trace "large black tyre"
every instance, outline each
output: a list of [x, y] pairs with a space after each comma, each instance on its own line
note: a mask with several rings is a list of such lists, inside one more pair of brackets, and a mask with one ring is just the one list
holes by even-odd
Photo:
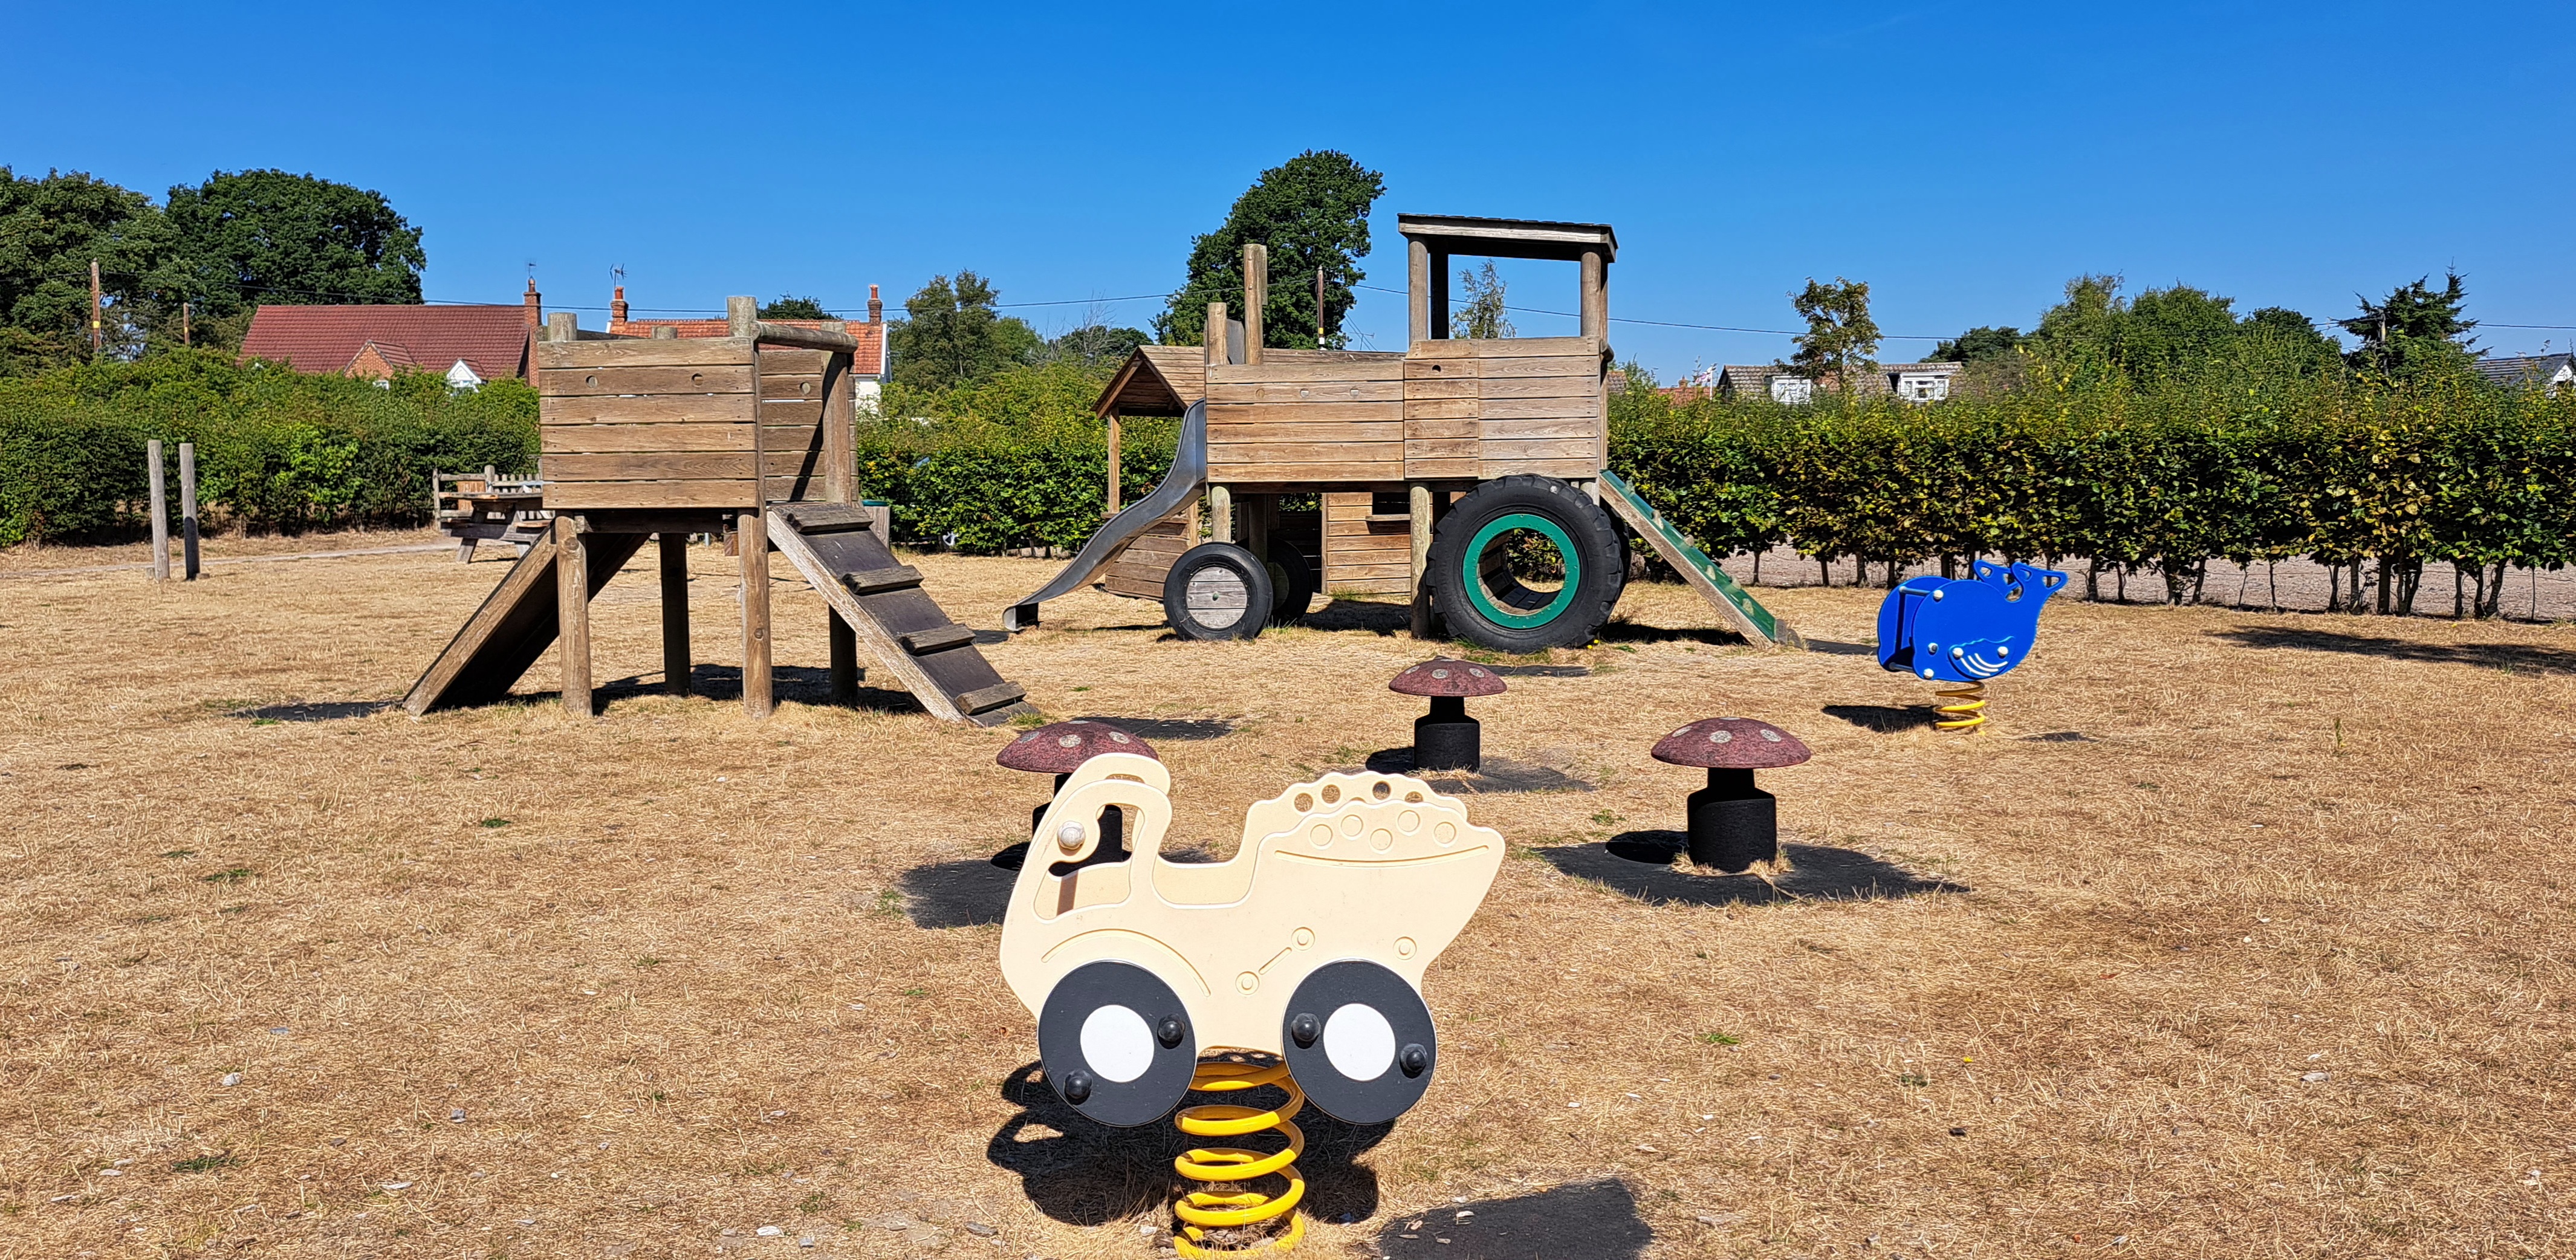
[[1276, 599], [1269, 569], [1247, 550], [1229, 543], [1211, 541], [1191, 549], [1172, 565], [1164, 580], [1163, 601], [1167, 622], [1185, 640], [1254, 639], [1268, 624]]
[[[1436, 525], [1426, 575], [1437, 612], [1454, 636], [1497, 651], [1529, 652], [1588, 644], [1608, 620], [1625, 584], [1623, 542], [1608, 514], [1577, 487], [1553, 477], [1516, 474], [1481, 484], [1461, 498]], [[1565, 576], [1558, 587], [1532, 586], [1512, 576], [1505, 554], [1518, 536], [1534, 537], [1540, 546], [1555, 553]]]
[[1294, 544], [1274, 540], [1269, 546], [1268, 569], [1272, 579], [1275, 599], [1271, 618], [1272, 624], [1287, 624], [1303, 618], [1319, 588], [1315, 562]]
[[1058, 1095], [1084, 1115], [1103, 1124], [1128, 1128], [1159, 1120], [1181, 1101], [1195, 1072], [1198, 1046], [1187, 1010], [1172, 990], [1150, 971], [1131, 963], [1106, 959], [1079, 966], [1059, 981], [1041, 1003], [1038, 1035], [1043, 1071]]

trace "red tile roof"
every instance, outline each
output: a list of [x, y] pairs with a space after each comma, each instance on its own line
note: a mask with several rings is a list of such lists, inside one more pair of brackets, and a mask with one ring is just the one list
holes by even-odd
[[[672, 327], [680, 338], [722, 338], [730, 335], [730, 326], [725, 319], [612, 320], [606, 330], [613, 335], [649, 338], [658, 327]], [[858, 343], [852, 370], [861, 376], [882, 377], [884, 372], [885, 324], [856, 321], [843, 322], [842, 329]], [[801, 328], [822, 328], [827, 321], [803, 319], [766, 320], [766, 322]]]
[[349, 369], [369, 342], [377, 343], [381, 357], [390, 360], [402, 354], [426, 370], [443, 373], [460, 358], [481, 378], [524, 377], [530, 331], [524, 306], [515, 305], [400, 306], [391, 305], [261, 306], [255, 313], [241, 350], [242, 361], [257, 358], [286, 363], [302, 373], [342, 373]]

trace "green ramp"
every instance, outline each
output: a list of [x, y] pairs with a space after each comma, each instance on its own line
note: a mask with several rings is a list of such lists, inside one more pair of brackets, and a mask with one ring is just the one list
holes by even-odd
[[1746, 637], [1777, 646], [1804, 650], [1807, 644], [1794, 628], [1774, 615], [1730, 577], [1716, 562], [1663, 518], [1630, 484], [1606, 468], [1598, 474], [1604, 503], [1654, 546], [1661, 557], [1684, 577], [1712, 605], [1728, 617]]

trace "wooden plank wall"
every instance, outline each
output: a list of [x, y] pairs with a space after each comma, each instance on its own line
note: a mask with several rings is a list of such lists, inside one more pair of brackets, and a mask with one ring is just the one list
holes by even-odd
[[623, 508], [749, 508], [756, 502], [752, 343], [745, 338], [539, 342], [533, 347], [539, 367], [541, 456], [545, 508], [560, 510]]
[[1218, 485], [1277, 485], [1400, 480], [1404, 474], [1404, 357], [1389, 355], [1323, 363], [1208, 365], [1209, 481]]
[[1513, 473], [1533, 473], [1563, 477], [1590, 477], [1601, 467], [1606, 453], [1606, 419], [1599, 343], [1589, 337], [1488, 340], [1431, 340], [1415, 343], [1406, 363], [1406, 478], [1413, 480], [1464, 478], [1492, 479]]
[[1108, 566], [1101, 588], [1113, 595], [1160, 600], [1164, 576], [1179, 557], [1197, 542], [1197, 517], [1194, 511], [1176, 515], [1146, 529]]
[[1326, 593], [1411, 594], [1410, 511], [1372, 520], [1372, 491], [1322, 493], [1324, 522], [1322, 588]]
[[838, 410], [846, 418], [855, 402], [854, 377], [846, 370], [827, 378], [826, 367], [833, 356], [824, 351], [771, 348], [760, 350], [760, 415], [765, 502], [783, 502], [828, 499], [829, 466], [825, 426], [827, 389], [839, 393], [846, 405]]

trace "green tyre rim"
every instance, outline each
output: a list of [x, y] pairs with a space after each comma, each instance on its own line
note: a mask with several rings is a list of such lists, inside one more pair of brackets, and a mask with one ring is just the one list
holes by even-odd
[[[1462, 585], [1477, 613], [1496, 624], [1515, 629], [1533, 629], [1549, 625], [1572, 605], [1583, 575], [1578, 551], [1559, 524], [1534, 513], [1513, 512], [1490, 521], [1472, 537], [1462, 556]], [[1551, 601], [1536, 610], [1524, 611], [1497, 602], [1482, 577], [1483, 558], [1505, 533], [1523, 529], [1539, 533], [1554, 546], [1562, 562], [1565, 578]]]

